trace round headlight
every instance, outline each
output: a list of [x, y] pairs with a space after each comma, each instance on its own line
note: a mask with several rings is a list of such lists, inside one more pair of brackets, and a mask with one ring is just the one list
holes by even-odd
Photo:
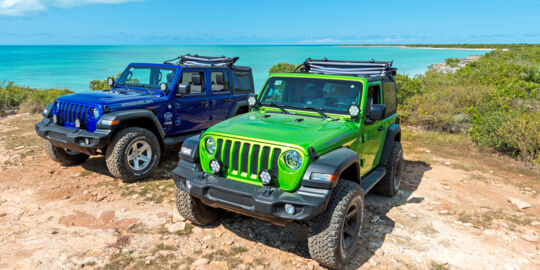
[[205, 146], [206, 149], [209, 154], [213, 154], [215, 152], [216, 148], [216, 143], [214, 139], [215, 138], [210, 137], [206, 139]]
[[289, 150], [284, 153], [284, 159], [285, 163], [290, 169], [297, 170], [301, 167], [302, 163], [302, 158], [300, 154], [297, 151], [293, 150]]
[[99, 111], [97, 108], [94, 107], [90, 109], [90, 116], [94, 119], [98, 119], [99, 117], [100, 112]]

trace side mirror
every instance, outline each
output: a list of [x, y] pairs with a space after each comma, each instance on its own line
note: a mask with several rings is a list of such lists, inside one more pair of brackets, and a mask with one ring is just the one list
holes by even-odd
[[108, 85], [112, 88], [114, 88], [115, 83], [115, 79], [111, 77], [109, 78], [108, 79]]
[[386, 105], [384, 104], [371, 104], [368, 117], [371, 120], [375, 121], [384, 119], [385, 112], [386, 108]]
[[190, 85], [186, 84], [179, 84], [176, 90], [176, 97], [181, 97], [186, 94], [188, 94], [190, 89]]

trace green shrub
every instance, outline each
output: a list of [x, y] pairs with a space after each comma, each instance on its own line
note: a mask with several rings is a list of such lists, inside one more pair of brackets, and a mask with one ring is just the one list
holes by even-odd
[[[108, 78], [112, 77], [114, 76], [110, 76], [104, 80], [92, 80], [89, 84], [90, 91], [91, 90], [107, 90], [111, 89], [111, 88], [108, 83]], [[121, 74], [117, 74], [115, 77], [115, 81], [116, 80], [119, 78]]]
[[401, 114], [404, 123], [423, 127], [434, 130], [470, 133], [471, 138], [478, 144], [490, 147], [498, 151], [520, 157], [540, 164], [540, 47], [535, 45], [512, 45], [508, 51], [494, 50], [482, 57], [479, 61], [471, 63], [452, 74], [444, 74], [434, 71], [412, 78], [405, 76], [398, 76], [396, 81]]
[[459, 65], [460, 59], [458, 58], [448, 58], [444, 60], [446, 61], [445, 62], [448, 66], [453, 67], [457, 67], [458, 63]]
[[297, 67], [296, 65], [284, 62], [282, 62], [272, 66], [269, 70], [269, 74], [276, 73], [288, 73], [293, 72], [296, 67]]
[[34, 89], [27, 87], [22, 87], [17, 85], [12, 82], [2, 82], [0, 85], [0, 112], [12, 111], [13, 110], [18, 110], [22, 103], [24, 106], [24, 112], [36, 112], [36, 108], [41, 108], [40, 111], [46, 105], [53, 102], [55, 98], [68, 94], [73, 93], [73, 92], [67, 89]]

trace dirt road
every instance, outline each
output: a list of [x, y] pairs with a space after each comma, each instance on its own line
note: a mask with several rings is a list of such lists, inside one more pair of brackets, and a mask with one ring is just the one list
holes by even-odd
[[[173, 202], [174, 185], [169, 171], [176, 166], [177, 149], [168, 150], [154, 176], [143, 183], [125, 184], [109, 176], [102, 157], [93, 157], [80, 166], [63, 167], [49, 160], [41, 150], [40, 140], [34, 133], [33, 124], [40, 119], [38, 115], [15, 115], [0, 119], [0, 269], [123, 269], [320, 269], [319, 265], [308, 257], [303, 226], [291, 225], [284, 228], [250, 218], [224, 212], [221, 221], [209, 227], [195, 227], [178, 215]], [[540, 206], [538, 196], [540, 188], [540, 174], [513, 160], [476, 149], [463, 135], [445, 135], [407, 129], [403, 136], [406, 162], [402, 189], [393, 199], [371, 194], [366, 195], [367, 214], [358, 254], [346, 269], [540, 269]]]

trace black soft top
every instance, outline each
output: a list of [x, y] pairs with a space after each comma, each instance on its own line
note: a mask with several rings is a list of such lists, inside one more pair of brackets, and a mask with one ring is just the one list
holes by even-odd
[[[240, 57], [229, 57], [221, 56], [219, 57], [205, 56], [186, 54], [170, 60], [164, 62], [164, 64], [175, 64], [184, 67], [210, 68], [227, 68], [236, 70], [247, 71], [251, 71], [251, 68], [247, 66], [238, 66], [234, 65], [239, 58]], [[176, 63], [173, 62], [176, 61]]]
[[300, 66], [296, 68], [295, 72], [318, 74], [339, 75], [356, 76], [365, 77], [369, 80], [378, 80], [382, 78], [387, 78], [394, 80], [398, 68], [392, 68], [393, 61], [377, 61], [373, 60], [365, 61], [348, 61], [321, 59], [314, 59], [308, 58]]

